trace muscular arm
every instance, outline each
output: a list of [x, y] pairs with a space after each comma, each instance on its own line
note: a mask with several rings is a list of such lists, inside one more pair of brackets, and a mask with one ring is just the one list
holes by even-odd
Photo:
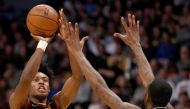
[[69, 52], [70, 66], [71, 64], [72, 75], [65, 83], [61, 91], [60, 96], [60, 102], [59, 100], [62, 109], [67, 109], [67, 108], [72, 101], [73, 99], [76, 95], [81, 83], [82, 79], [82, 75], [81, 73], [78, 65]]
[[[149, 84], [151, 84], [151, 83], [155, 78], [150, 66], [150, 64], [149, 64], [147, 59], [146, 58], [144, 54], [141, 46], [140, 45], [136, 45], [133, 49], [132, 47], [132, 50], [135, 56], [138, 66], [138, 71], [141, 79], [145, 88], [148, 88]], [[169, 102], [167, 106], [169, 109], [173, 109], [173, 107]]]
[[[60, 21], [62, 25], [61, 26], [62, 29], [60, 30], [64, 30], [66, 31], [61, 31], [61, 38], [65, 41], [67, 46], [70, 53], [70, 56], [73, 57], [73, 58], [79, 66], [81, 70], [81, 71], [90, 84], [94, 91], [100, 98], [103, 102], [113, 109], [130, 109], [129, 107], [131, 106], [131, 108], [135, 109], [134, 106], [129, 105], [127, 105], [127, 108], [126, 108], [124, 103], [122, 102], [120, 98], [109, 89], [107, 85], [103, 79], [99, 74], [90, 64], [82, 52], [81, 42], [79, 39], [78, 25], [79, 24], [75, 23], [75, 28], [74, 30], [70, 21], [68, 24], [68, 28], [66, 22], [65, 17], [61, 17], [61, 19]], [[83, 43], [84, 39], [84, 37], [82, 40]], [[65, 34], [67, 35], [64, 35]]]
[[140, 45], [141, 44], [137, 45], [133, 47], [131, 47], [131, 48], [135, 56], [137, 63], [138, 67], [138, 71], [141, 79], [145, 88], [147, 88], [150, 83], [155, 79], [151, 69], [150, 65], [147, 60]]
[[87, 80], [90, 84], [93, 90], [98, 97], [107, 105], [113, 109], [138, 109], [138, 107], [134, 106], [134, 105], [122, 102], [122, 100], [114, 93], [110, 90], [105, 82], [98, 72], [94, 69], [85, 57], [82, 52], [75, 52], [74, 54], [75, 60], [76, 58], [77, 63], [81, 63], [79, 65], [82, 71], [82, 72]]
[[[59, 99], [59, 104], [60, 104], [62, 109], [67, 109], [68, 106], [76, 95], [82, 80], [82, 76], [81, 71], [79, 67], [79, 64], [81, 63], [77, 63], [75, 59], [73, 57], [71, 53], [72, 51], [73, 50], [69, 49], [69, 45], [65, 39], [67, 38], [71, 38], [74, 33], [77, 37], [78, 35], [77, 41], [79, 41], [78, 46], [81, 50], [81, 52], [84, 45], [85, 39], [84, 37], [83, 40], [80, 41], [79, 38], [79, 32], [78, 25], [75, 25], [75, 31], [71, 32], [68, 25], [65, 14], [64, 15], [63, 10], [62, 8], [59, 12], [60, 16], [60, 35], [59, 33], [60, 38], [64, 40], [66, 44], [68, 50], [70, 62], [72, 72], [72, 76], [65, 82], [64, 86], [61, 91], [61, 93]], [[72, 36], [71, 34], [72, 32]]]
[[32, 81], [38, 71], [44, 51], [41, 49], [37, 48], [32, 56], [26, 65], [23, 71], [19, 82], [14, 92], [11, 96], [9, 100], [10, 108], [13, 109], [20, 109], [25, 103], [27, 99], [29, 93], [31, 81]]
[[126, 33], [125, 34], [115, 33], [114, 36], [119, 38], [127, 45], [131, 48], [135, 56], [137, 62], [138, 68], [138, 70], [139, 74], [144, 86], [145, 87], [147, 88], [150, 83], [154, 80], [154, 76], [152, 72], [151, 68], [143, 52], [142, 48], [140, 44], [140, 37], [139, 33], [140, 29], [139, 21], [136, 22], [135, 17], [133, 14], [132, 16], [129, 12], [128, 17], [128, 25], [124, 18], [125, 17], [121, 17], [121, 22], [124, 28]]

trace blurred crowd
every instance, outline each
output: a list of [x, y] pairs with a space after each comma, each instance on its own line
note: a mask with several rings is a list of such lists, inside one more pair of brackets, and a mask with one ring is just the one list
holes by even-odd
[[[190, 109], [190, 29], [190, 0], [45, 0], [43, 3], [50, 5], [57, 10], [64, 7], [64, 11], [69, 21], [75, 22], [79, 23], [81, 37], [88, 35], [89, 39], [85, 46], [84, 51], [88, 59], [95, 69], [103, 76], [109, 87], [111, 89], [124, 101], [136, 104], [140, 106], [143, 104], [144, 92], [145, 92], [138, 74], [136, 62], [131, 49], [119, 40], [113, 37], [113, 33], [118, 32], [124, 32], [120, 22], [120, 17], [123, 16], [127, 19], [127, 15], [129, 12], [135, 15], [140, 22], [141, 25], [140, 30], [141, 44], [145, 54], [152, 68], [154, 75], [158, 78], [168, 81], [173, 89], [173, 94], [170, 102], [174, 107], [176, 109]], [[26, 17], [29, 10], [15, 10], [12, 6], [7, 7], [3, 0], [0, 0], [0, 109], [9, 109], [8, 104], [8, 99], [18, 82], [23, 69], [36, 47], [37, 42], [31, 37], [26, 25]], [[54, 70], [55, 78], [51, 91], [50, 96], [59, 91], [68, 77], [71, 75], [70, 70], [70, 66], [66, 47], [63, 41], [59, 37], [55, 37], [49, 45], [43, 58], [43, 63], [47, 63]], [[108, 109], [105, 105], [92, 91], [87, 81], [84, 79], [79, 90], [77, 95], [69, 109]]]

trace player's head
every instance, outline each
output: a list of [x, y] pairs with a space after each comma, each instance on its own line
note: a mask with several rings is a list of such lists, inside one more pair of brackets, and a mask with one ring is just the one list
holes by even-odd
[[172, 93], [172, 89], [171, 87], [166, 81], [162, 80], [155, 79], [149, 86], [147, 92], [147, 100], [145, 100], [146, 104], [148, 104], [147, 101], [148, 99], [149, 104], [151, 101], [151, 105], [155, 107], [163, 107], [167, 106], [167, 105], [170, 100]]
[[37, 99], [42, 100], [46, 98], [47, 98], [48, 94], [49, 94], [52, 81], [53, 77], [53, 71], [46, 65], [41, 65], [39, 71], [36, 75], [31, 83], [31, 87], [30, 91], [29, 96]]

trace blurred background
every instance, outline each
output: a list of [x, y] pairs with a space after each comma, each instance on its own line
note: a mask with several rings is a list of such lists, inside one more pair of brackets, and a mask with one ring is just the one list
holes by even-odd
[[[123, 32], [120, 22], [120, 17], [123, 16], [127, 19], [127, 14], [130, 12], [135, 15], [140, 21], [141, 26], [140, 29], [141, 45], [156, 77], [167, 81], [173, 87], [173, 94], [171, 100], [171, 104], [177, 109], [190, 109], [190, 55], [189, 51], [190, 47], [190, 0], [0, 0], [0, 109], [9, 109], [8, 103], [8, 99], [18, 82], [24, 66], [34, 51], [37, 43], [31, 36], [26, 26], [26, 17], [29, 10], [34, 6], [38, 4], [44, 3], [54, 7], [57, 11], [61, 8], [64, 8], [64, 11], [69, 21], [75, 22], [79, 23], [81, 37], [88, 35], [89, 39], [85, 46], [84, 52], [85, 52], [87, 58], [94, 67], [104, 78], [111, 89], [124, 101], [136, 104], [140, 106], [143, 104], [144, 90], [137, 71], [137, 66], [130, 48], [128, 47], [119, 40], [113, 37], [113, 33], [118, 32]], [[57, 37], [56, 37], [48, 47], [42, 61], [47, 64], [54, 70], [55, 78], [50, 96], [59, 91], [64, 84], [65, 80], [70, 76], [70, 66], [67, 51], [64, 42]], [[94, 95], [87, 81], [85, 79], [81, 85], [79, 92], [69, 109], [108, 109], [96, 95]]]

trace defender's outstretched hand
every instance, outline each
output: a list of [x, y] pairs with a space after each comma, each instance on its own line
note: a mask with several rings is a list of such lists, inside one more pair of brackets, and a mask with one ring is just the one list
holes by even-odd
[[135, 16], [130, 14], [129, 12], [128, 17], [128, 21], [126, 24], [124, 17], [121, 17], [121, 22], [125, 30], [125, 34], [115, 33], [114, 32], [114, 36], [119, 38], [126, 44], [131, 47], [138, 45], [140, 45], [139, 28], [139, 21], [137, 21], [135, 20]]
[[89, 38], [87, 36], [82, 38], [80, 41], [79, 34], [79, 30], [78, 23], [75, 23], [75, 25], [74, 29], [71, 22], [68, 23], [65, 16], [63, 12], [63, 9], [62, 9], [59, 11], [60, 17], [59, 21], [60, 25], [60, 32], [59, 36], [64, 40], [69, 50], [76, 51], [82, 51], [85, 41]]
[[128, 16], [128, 20], [127, 24], [122, 16], [121, 21], [121, 22], [124, 28], [126, 33], [125, 34], [115, 33], [114, 36], [120, 38], [124, 43], [128, 45], [131, 49], [132, 50], [137, 62], [139, 73], [141, 79], [145, 88], [148, 88], [149, 84], [155, 79], [149, 63], [148, 62], [143, 52], [142, 48], [140, 44], [139, 25], [139, 21], [137, 21], [135, 20], [135, 16], [130, 14], [129, 12]]

